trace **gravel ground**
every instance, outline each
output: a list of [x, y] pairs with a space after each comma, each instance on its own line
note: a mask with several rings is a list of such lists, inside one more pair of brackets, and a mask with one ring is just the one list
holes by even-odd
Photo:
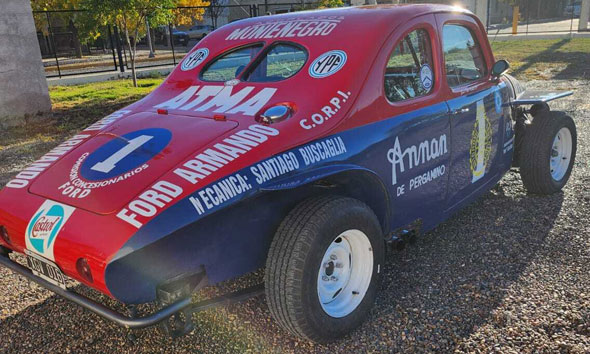
[[[576, 88], [576, 95], [554, 104], [554, 108], [570, 111], [578, 126], [578, 155], [573, 174], [564, 192], [547, 197], [527, 195], [517, 172], [511, 172], [494, 188], [473, 204], [434, 230], [420, 237], [415, 244], [391, 254], [385, 268], [382, 290], [369, 319], [359, 330], [330, 346], [321, 346], [291, 338], [272, 321], [264, 297], [252, 299], [240, 305], [208, 311], [196, 316], [196, 330], [190, 335], [172, 341], [154, 328], [135, 332], [137, 338], [133, 343], [127, 339], [127, 332], [37, 287], [30, 288], [27, 281], [5, 270], [0, 269], [0, 352], [322, 352], [440, 351], [475, 352], [590, 352], [590, 188], [590, 101], [590, 88], [587, 81], [549, 81], [528, 82], [529, 89]], [[0, 186], [15, 171], [28, 161], [21, 160], [26, 156], [32, 159], [57, 142], [47, 142], [10, 153], [19, 155], [8, 160], [7, 152], [0, 151], [0, 158], [8, 162], [0, 172]], [[225, 285], [231, 287], [259, 281], [261, 274], [257, 273]], [[210, 289], [205, 292], [210, 294], [220, 289]]]

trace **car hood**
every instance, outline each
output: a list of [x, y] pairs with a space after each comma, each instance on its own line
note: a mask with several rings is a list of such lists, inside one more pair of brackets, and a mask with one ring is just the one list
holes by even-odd
[[232, 121], [218, 121], [206, 118], [159, 114], [148, 112], [141, 112], [129, 116], [89, 139], [63, 157], [39, 176], [29, 188], [29, 192], [52, 200], [99, 214], [109, 214], [119, 210], [137, 195], [151, 185], [161, 176], [179, 163], [193, 152], [203, 147], [216, 138], [235, 128], [239, 123]]

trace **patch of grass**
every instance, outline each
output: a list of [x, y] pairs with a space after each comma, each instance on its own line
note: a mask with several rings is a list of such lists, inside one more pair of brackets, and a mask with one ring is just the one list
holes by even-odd
[[60, 110], [74, 108], [84, 105], [90, 105], [98, 103], [108, 103], [116, 104], [120, 102], [125, 102], [138, 99], [146, 95], [159, 85], [163, 80], [163, 78], [149, 78], [147, 79], [139, 79], [137, 88], [133, 87], [132, 80], [117, 80], [71, 86], [56, 86], [50, 87], [50, 95], [54, 109]]
[[[148, 94], [163, 81], [162, 77], [138, 79], [139, 87], [133, 87], [131, 80], [118, 80], [71, 86], [54, 86], [50, 88], [50, 94], [53, 105], [53, 112], [33, 119], [26, 125], [0, 131], [0, 151], [16, 144], [25, 144], [30, 141], [47, 140], [59, 141], [114, 111], [134, 102]], [[523, 80], [540, 79], [590, 79], [590, 38], [585, 38], [570, 39], [509, 41], [494, 41], [492, 45], [496, 59], [507, 59], [511, 63], [513, 75]]]
[[132, 80], [118, 80], [69, 86], [51, 86], [49, 91], [52, 102], [53, 112], [31, 118], [25, 125], [0, 130], [0, 151], [13, 147], [38, 141], [60, 141], [107, 115], [142, 98], [158, 86], [165, 78], [159, 77], [157, 78], [138, 79], [138, 88], [133, 87]]
[[577, 38], [573, 39], [532, 40], [510, 41], [496, 41], [491, 44], [496, 59], [505, 59], [510, 62], [513, 74], [518, 78], [525, 80], [538, 79], [590, 79], [590, 38]]

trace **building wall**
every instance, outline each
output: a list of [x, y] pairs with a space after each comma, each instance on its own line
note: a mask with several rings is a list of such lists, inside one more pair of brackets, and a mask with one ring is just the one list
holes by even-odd
[[0, 127], [19, 124], [24, 122], [26, 116], [30, 116], [42, 111], [49, 111], [51, 107], [46, 80], [42, 64], [40, 51], [30, 5], [30, 0], [1, 0], [0, 6]]

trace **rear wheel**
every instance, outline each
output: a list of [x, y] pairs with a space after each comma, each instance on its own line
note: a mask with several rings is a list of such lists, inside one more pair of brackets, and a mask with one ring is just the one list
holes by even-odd
[[523, 142], [520, 164], [520, 171], [525, 188], [530, 192], [541, 194], [551, 194], [562, 190], [570, 177], [576, 155], [577, 145], [577, 135], [575, 123], [571, 117], [562, 112], [541, 111], [536, 114], [530, 126], [527, 127]]
[[268, 255], [265, 277], [267, 302], [272, 315], [283, 328], [300, 337], [319, 342], [327, 342], [347, 334], [363, 322], [373, 304], [378, 290], [384, 254], [384, 244], [378, 219], [370, 208], [358, 200], [342, 197], [327, 196], [304, 201], [288, 214], [276, 233]]

